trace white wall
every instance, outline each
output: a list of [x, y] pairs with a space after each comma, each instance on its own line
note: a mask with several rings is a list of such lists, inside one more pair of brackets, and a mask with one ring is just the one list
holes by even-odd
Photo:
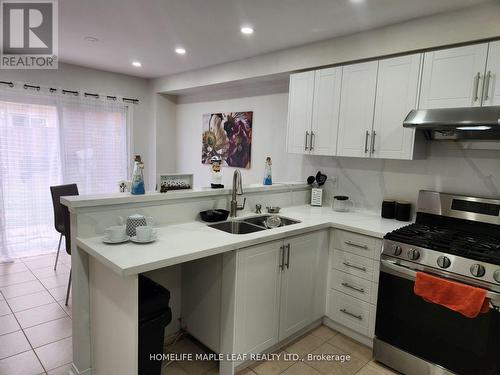
[[[273, 181], [289, 181], [300, 174], [293, 171], [303, 157], [285, 154], [287, 110], [288, 93], [280, 93], [223, 100], [188, 103], [178, 103], [176, 117], [177, 122], [176, 147], [176, 168], [178, 172], [194, 173], [195, 186], [210, 186], [210, 166], [201, 164], [202, 115], [206, 113], [242, 111], [253, 111], [252, 153], [250, 169], [241, 169], [244, 184], [262, 183], [264, 171], [264, 163], [267, 156], [273, 158]], [[223, 182], [227, 187], [231, 186], [233, 168], [223, 168]]]
[[58, 87], [73, 90], [86, 90], [90, 92], [119, 95], [139, 99], [141, 104], [133, 105], [133, 148], [132, 152], [141, 154], [146, 164], [146, 182], [148, 190], [154, 189], [156, 163], [155, 132], [152, 116], [152, 109], [150, 85], [148, 80], [130, 76], [102, 71], [68, 64], [59, 64], [59, 69], [55, 70], [0, 70], [0, 80], [26, 82], [35, 85]]
[[[209, 167], [201, 164], [202, 113], [254, 110], [252, 158], [252, 168], [243, 172], [244, 184], [258, 183], [262, 181], [265, 157], [269, 154], [273, 159], [273, 181], [305, 181], [306, 177], [320, 170], [330, 177], [338, 176], [337, 186], [325, 185], [328, 190], [338, 194], [342, 193], [351, 196], [359, 208], [378, 211], [383, 198], [387, 197], [406, 200], [415, 203], [419, 188], [500, 198], [500, 151], [474, 150], [461, 150], [457, 143], [431, 142], [426, 160], [407, 161], [387, 160], [371, 160], [356, 158], [324, 157], [287, 154], [285, 145], [287, 116], [288, 93], [278, 93], [236, 98], [233, 92], [232, 99], [186, 103], [177, 104], [177, 136], [176, 165], [179, 172], [191, 172], [195, 174], [195, 185], [200, 186], [209, 186]], [[226, 168], [224, 172], [224, 183], [230, 185], [233, 168]]]

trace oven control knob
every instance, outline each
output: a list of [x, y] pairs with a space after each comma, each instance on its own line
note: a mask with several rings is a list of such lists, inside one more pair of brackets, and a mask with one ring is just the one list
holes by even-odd
[[420, 254], [419, 250], [411, 248], [410, 248], [407, 253], [408, 258], [411, 260], [415, 260], [419, 259], [420, 255]]
[[401, 255], [402, 251], [402, 250], [401, 246], [394, 244], [392, 245], [393, 255], [397, 256]]
[[500, 283], [500, 269], [499, 269], [494, 272], [494, 276], [493, 276], [495, 281], [498, 283]]
[[473, 264], [470, 268], [470, 272], [473, 276], [477, 277], [481, 277], [484, 276], [485, 272], [485, 267], [479, 264]]
[[449, 258], [445, 256], [439, 256], [437, 260], [437, 263], [439, 267], [444, 268], [448, 268], [451, 264], [451, 262]]

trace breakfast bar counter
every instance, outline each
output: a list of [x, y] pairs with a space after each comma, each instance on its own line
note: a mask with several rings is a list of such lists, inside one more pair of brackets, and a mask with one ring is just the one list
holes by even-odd
[[[313, 207], [308, 205], [283, 208], [278, 215], [301, 221], [299, 223], [283, 227], [246, 234], [231, 234], [209, 227], [206, 223], [199, 221], [168, 225], [157, 228], [158, 238], [155, 242], [148, 244], [137, 244], [129, 242], [124, 244], [109, 245], [102, 242], [102, 235], [88, 238], [76, 238], [77, 243], [80, 248], [99, 261], [119, 274], [125, 276], [141, 273], [245, 247], [325, 228], [336, 228], [360, 233], [374, 237], [382, 238], [385, 234], [404, 225], [402, 222], [384, 219], [374, 213], [364, 212], [336, 212], [328, 207]], [[250, 213], [236, 218], [250, 217], [256, 214]]]

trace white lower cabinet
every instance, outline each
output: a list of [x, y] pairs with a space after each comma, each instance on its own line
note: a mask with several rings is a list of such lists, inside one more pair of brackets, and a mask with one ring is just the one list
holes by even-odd
[[281, 275], [279, 267], [281, 260], [280, 248], [283, 241], [275, 241], [238, 251], [236, 297], [236, 317], [235, 336], [236, 340], [235, 347], [237, 353], [257, 353], [262, 351], [278, 342], [280, 287]]
[[379, 262], [382, 243], [380, 239], [356, 233], [340, 230], [334, 230], [331, 243], [335, 249], [330, 250], [330, 263], [328, 292], [327, 317], [335, 322], [369, 338], [374, 338], [374, 333], [378, 287]]
[[333, 320], [351, 329], [367, 336], [368, 336], [370, 323], [370, 305], [369, 303], [347, 295], [332, 288], [329, 292], [328, 316]]
[[325, 305], [325, 291], [326, 269], [328, 249], [328, 231], [319, 231], [304, 235], [238, 250], [236, 285], [235, 350], [239, 353], [257, 353], [265, 350], [310, 324], [317, 318], [324, 315]]

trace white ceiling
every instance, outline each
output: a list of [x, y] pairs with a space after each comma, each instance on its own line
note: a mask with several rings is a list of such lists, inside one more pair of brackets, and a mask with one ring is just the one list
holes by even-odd
[[[352, 0], [64, 0], [59, 2], [59, 59], [64, 62], [149, 78], [167, 75], [258, 55], [274, 51], [437, 13], [475, 5], [488, 0], [360, 0], [356, 3]], [[248, 36], [241, 34], [239, 30], [244, 23], [255, 27], [255, 34]], [[180, 56], [173, 51], [178, 45], [187, 49], [186, 55]], [[130, 65], [135, 59], [143, 63], [140, 69]], [[94, 43], [84, 40], [85, 35], [100, 39]]]

